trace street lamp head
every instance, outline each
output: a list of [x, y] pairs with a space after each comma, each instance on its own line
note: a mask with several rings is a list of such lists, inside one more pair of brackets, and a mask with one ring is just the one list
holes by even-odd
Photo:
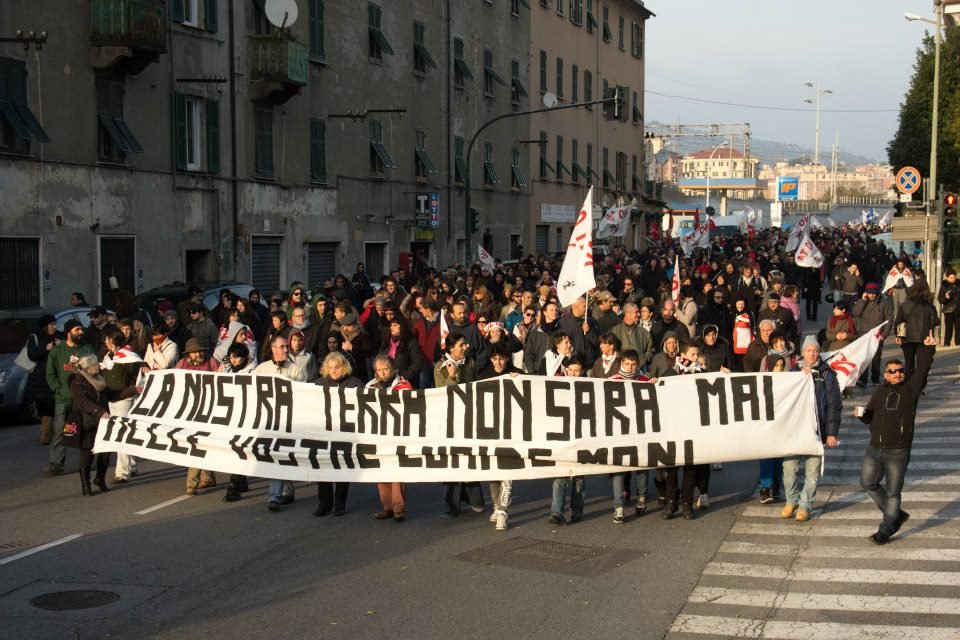
[[832, 90], [827, 89], [822, 92], [824, 94], [831, 94], [833, 93]]
[[812, 104], [815, 102], [811, 99], [804, 99], [805, 104], [806, 103]]
[[913, 21], [922, 20], [921, 16], [912, 13], [906, 12], [908, 13], [904, 13], [904, 18], [908, 21]]
[[812, 87], [814, 86], [813, 83], [809, 82], [805, 82], [807, 83], [804, 83], [804, 86], [813, 88]]

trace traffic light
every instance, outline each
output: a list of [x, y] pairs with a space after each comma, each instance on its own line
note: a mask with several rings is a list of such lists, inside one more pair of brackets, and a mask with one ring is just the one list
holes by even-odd
[[479, 218], [480, 211], [475, 208], [471, 208], [470, 211], [469, 224], [471, 233], [478, 233], [480, 229], [480, 225]]
[[946, 230], [956, 230], [958, 227], [957, 212], [957, 206], [958, 196], [953, 193], [949, 193], [944, 196], [942, 203], [943, 228]]
[[626, 120], [626, 113], [624, 99], [626, 88], [621, 86], [609, 87], [604, 91], [603, 97], [604, 101], [603, 106], [603, 111], [604, 117], [608, 120]]

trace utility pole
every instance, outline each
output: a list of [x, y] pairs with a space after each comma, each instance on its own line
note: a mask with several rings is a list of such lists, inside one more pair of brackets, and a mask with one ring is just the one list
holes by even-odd
[[816, 117], [815, 140], [813, 165], [819, 165], [819, 146], [820, 124], [820, 99], [822, 95], [833, 93], [828, 89], [821, 90], [819, 81], [814, 83], [808, 82], [804, 85], [815, 89], [815, 95], [814, 99], [805, 99], [804, 102], [811, 104], [815, 104]]
[[839, 132], [836, 132], [832, 155], [832, 174], [831, 197], [831, 207], [836, 205], [837, 201], [836, 191], [837, 189], [837, 170], [839, 146]]

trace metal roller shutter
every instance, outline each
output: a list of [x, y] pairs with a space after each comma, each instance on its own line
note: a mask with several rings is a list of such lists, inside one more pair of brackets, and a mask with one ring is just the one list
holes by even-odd
[[548, 252], [549, 226], [547, 225], [536, 225], [535, 250], [537, 254], [544, 254]]
[[[14, 309], [40, 306], [40, 285], [39, 240], [34, 238], [0, 238], [0, 309]], [[29, 327], [32, 332], [34, 327]]]
[[280, 280], [281, 274], [280, 264], [282, 239], [278, 237], [262, 236], [253, 236], [251, 250], [251, 285], [260, 290], [263, 295], [281, 290]]
[[324, 280], [335, 276], [336, 272], [336, 259], [338, 243], [334, 242], [312, 242], [307, 245], [308, 267], [308, 281], [307, 285], [311, 287], [322, 284]]
[[116, 277], [120, 289], [136, 294], [136, 242], [134, 238], [114, 238], [100, 237], [100, 303], [106, 306], [114, 305], [114, 297], [111, 292], [110, 277]]

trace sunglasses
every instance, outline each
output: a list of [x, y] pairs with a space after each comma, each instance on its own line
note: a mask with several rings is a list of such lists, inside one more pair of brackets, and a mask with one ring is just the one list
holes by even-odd
[[898, 368], [896, 369], [888, 369], [884, 372], [892, 375], [904, 373], [904, 368]]
[[535, 315], [535, 313], [523, 313], [524, 317], [534, 317]]

